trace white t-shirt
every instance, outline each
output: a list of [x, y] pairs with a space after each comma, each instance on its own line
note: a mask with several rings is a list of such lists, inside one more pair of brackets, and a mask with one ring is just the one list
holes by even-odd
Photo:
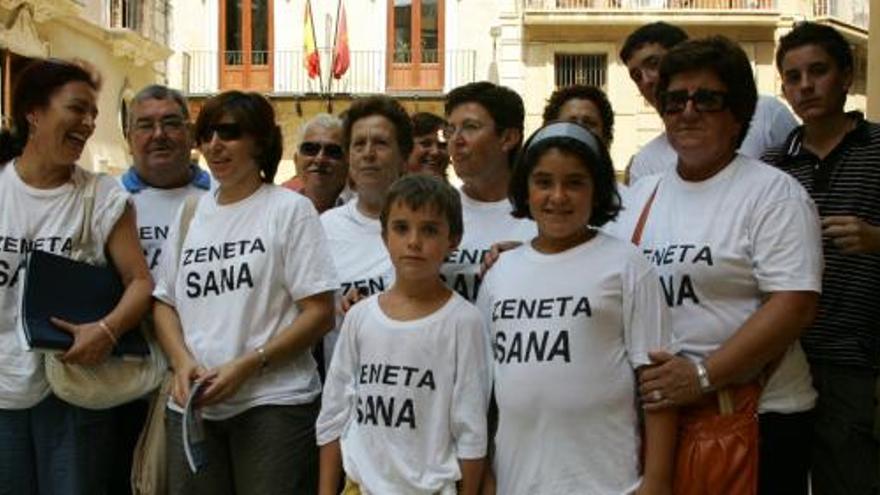
[[[693, 358], [704, 358], [734, 334], [759, 307], [765, 294], [782, 291], [820, 291], [823, 264], [818, 214], [812, 201], [801, 185], [790, 176], [757, 160], [739, 154], [730, 164], [714, 176], [702, 182], [683, 181], [675, 169], [639, 182], [630, 189], [629, 204], [615, 223], [608, 225], [608, 231], [628, 241], [645, 203], [659, 181], [659, 187], [644, 228], [640, 245], [645, 256], [655, 265], [672, 318], [674, 335], [683, 353]], [[807, 363], [799, 344], [793, 344], [764, 388], [759, 410], [786, 413], [812, 409], [815, 399]]]
[[320, 446], [340, 438], [345, 473], [367, 494], [455, 494], [455, 481], [461, 477], [458, 459], [477, 459], [485, 456], [487, 440], [486, 421], [489, 394], [487, 352], [482, 317], [474, 307], [454, 292], [442, 308], [423, 318], [410, 321], [393, 320], [383, 312], [376, 295], [356, 305], [346, 315], [337, 349], [326, 380], [321, 412], [316, 425], [317, 441]]
[[[306, 198], [275, 185], [264, 184], [250, 196], [233, 204], [218, 205], [213, 193], [200, 198], [180, 253], [166, 249], [162, 257], [154, 297], [176, 308], [182, 325], [185, 343], [197, 362], [208, 368], [216, 367], [263, 345], [292, 323], [300, 313], [296, 301], [319, 293], [336, 290], [338, 283], [317, 213]], [[292, 405], [311, 402], [321, 392], [315, 361], [307, 350], [298, 355], [272, 364], [265, 372], [244, 382], [236, 393], [221, 403], [204, 408], [205, 417], [216, 420], [229, 418], [258, 405]], [[168, 239], [169, 246], [177, 246], [178, 229], [173, 228]], [[180, 410], [172, 400], [168, 406]]]
[[494, 353], [495, 396], [499, 411], [494, 467], [500, 493], [526, 495], [576, 493], [627, 495], [639, 484], [639, 444], [635, 368], [649, 363], [648, 350], [671, 350], [668, 318], [654, 270], [633, 246], [600, 232], [592, 240], [558, 254], [541, 254], [529, 243], [503, 254], [484, 279], [477, 304], [488, 322]]
[[[755, 112], [748, 131], [739, 151], [742, 155], [758, 159], [768, 150], [783, 146], [789, 134], [798, 124], [794, 117], [785, 105], [776, 98], [771, 96], [760, 95], [757, 101]], [[668, 140], [667, 135], [663, 132], [648, 143], [637, 153], [633, 157], [629, 172], [629, 178], [630, 184], [635, 184], [640, 178], [663, 172], [675, 166], [677, 162], [677, 155]]]
[[140, 242], [153, 278], [159, 277], [159, 265], [162, 248], [169, 234], [169, 229], [175, 220], [176, 214], [185, 200], [190, 195], [204, 194], [205, 190], [192, 185], [178, 188], [166, 189], [147, 187], [132, 195], [136, 211], [137, 225]]
[[475, 301], [481, 284], [480, 267], [482, 260], [493, 244], [503, 241], [527, 241], [537, 234], [536, 224], [532, 220], [514, 218], [511, 214], [512, 206], [507, 199], [495, 202], [484, 202], [475, 200], [467, 196], [463, 191], [459, 190], [462, 204], [463, 225], [464, 229], [463, 236], [459, 246], [448, 255], [441, 269], [441, 275], [448, 287], [456, 291], [471, 302]]
[[[391, 287], [394, 279], [394, 269], [381, 236], [381, 224], [379, 220], [370, 218], [362, 214], [356, 207], [357, 199], [325, 212], [321, 215], [321, 221], [327, 236], [330, 250], [341, 284], [341, 289], [337, 291], [337, 300], [350, 289], [354, 288], [367, 296], [379, 293]], [[342, 321], [342, 315], [337, 311], [337, 321], [335, 329], [326, 335], [323, 341], [324, 347], [325, 365], [329, 366]]]
[[[24, 280], [25, 252], [35, 249], [69, 256], [83, 217], [83, 195], [89, 172], [75, 166], [71, 181], [54, 189], [36, 189], [23, 182], [14, 167], [14, 160], [0, 166], [0, 409], [22, 409], [32, 407], [49, 394], [49, 387], [43, 371], [43, 358], [41, 354], [24, 350], [19, 337], [20, 325], [21, 290]], [[101, 176], [98, 180], [91, 227], [95, 245], [105, 245], [111, 231], [123, 213], [129, 197], [111, 177]], [[96, 249], [94, 253], [103, 258], [104, 249]]]

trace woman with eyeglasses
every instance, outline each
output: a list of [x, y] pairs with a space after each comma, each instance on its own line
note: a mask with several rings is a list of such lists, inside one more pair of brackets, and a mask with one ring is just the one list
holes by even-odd
[[116, 308], [96, 321], [78, 324], [55, 320], [55, 325], [73, 335], [73, 345], [60, 356], [65, 363], [88, 366], [105, 361], [123, 331], [134, 328], [149, 308], [152, 280], [138, 241], [134, 212], [127, 195], [110, 176], [97, 176], [76, 164], [96, 127], [98, 74], [80, 64], [51, 59], [33, 61], [22, 70], [12, 89], [12, 128], [0, 131], [0, 493], [31, 495], [36, 493], [105, 494], [111, 473], [114, 434], [112, 410], [90, 410], [72, 405], [53, 395], [46, 378], [42, 353], [23, 351], [19, 336], [27, 251], [39, 250], [70, 257], [84, 219], [84, 200], [90, 180], [95, 180], [94, 214], [88, 227], [94, 240], [93, 253], [118, 271], [126, 289]]
[[[169, 238], [169, 246], [180, 246], [165, 251], [156, 289], [155, 322], [160, 341], [171, 361], [174, 379], [167, 420], [169, 494], [218, 494], [315, 493], [318, 468], [314, 426], [319, 408], [320, 384], [315, 362], [309, 350], [333, 325], [333, 291], [338, 285], [335, 271], [327, 255], [327, 242], [314, 208], [307, 199], [272, 184], [282, 152], [282, 139], [271, 104], [259, 94], [230, 91], [207, 100], [195, 124], [196, 140], [218, 185], [216, 192], [200, 197], [184, 239], [178, 239], [186, 206], [178, 215], [179, 226]], [[203, 419], [199, 444], [205, 464], [194, 474], [188, 466], [181, 437], [183, 408], [197, 385], [196, 406]]]
[[[668, 52], [661, 64], [657, 91], [659, 106], [669, 140], [679, 157], [676, 168], [638, 182], [630, 192], [628, 208], [614, 229], [620, 235], [637, 243], [658, 272], [680, 354], [652, 353], [653, 367], [640, 375], [640, 394], [646, 411], [681, 407], [675, 493], [779, 494], [806, 493], [810, 425], [808, 419], [816, 397], [812, 387], [807, 362], [796, 340], [814, 316], [821, 280], [822, 261], [819, 222], [814, 205], [804, 189], [793, 178], [757, 160], [736, 154], [754, 112], [757, 95], [749, 60], [741, 48], [723, 36], [683, 42]], [[731, 462], [721, 457], [714, 466], [694, 465], [685, 449], [698, 423], [732, 409], [754, 418], [755, 408], [760, 414], [758, 422], [747, 422], [743, 430], [729, 431], [731, 438], [759, 432], [760, 451], [748, 450], [728, 472], [732, 477], [725, 479], [718, 463]], [[746, 473], [757, 468], [760, 489]]]

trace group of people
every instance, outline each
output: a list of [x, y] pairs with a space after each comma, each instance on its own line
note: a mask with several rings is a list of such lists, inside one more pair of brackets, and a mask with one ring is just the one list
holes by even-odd
[[[776, 58], [784, 96], [802, 124], [777, 99], [758, 95], [749, 59], [736, 43], [719, 36], [690, 40], [678, 26], [653, 22], [630, 34], [619, 54], [640, 92], [661, 116], [666, 130], [637, 153], [627, 167], [626, 186], [617, 184], [610, 153], [615, 113], [601, 89], [584, 86], [561, 88], [549, 97], [542, 126], [525, 140], [523, 99], [509, 88], [486, 82], [469, 83], [446, 94], [444, 116], [408, 113], [386, 95], [357, 98], [341, 117], [321, 113], [305, 123], [296, 136], [296, 181], [273, 185], [284, 145], [271, 103], [262, 95], [229, 90], [206, 100], [193, 124], [183, 95], [162, 85], [144, 88], [131, 101], [126, 133], [134, 164], [119, 180], [99, 176], [92, 229], [105, 260], [119, 271], [126, 291], [115, 309], [96, 322], [58, 324], [75, 338], [62, 361], [87, 366], [107, 360], [116, 338], [150, 313], [153, 329], [173, 372], [166, 413], [168, 493], [473, 494], [808, 494], [870, 494], [879, 491], [874, 396], [880, 345], [880, 127], [843, 108], [854, 74], [851, 48], [833, 27], [800, 23], [781, 39]], [[39, 354], [23, 350], [19, 340], [24, 253], [37, 247], [68, 255], [82, 212], [87, 172], [75, 164], [94, 128], [99, 80], [89, 67], [57, 60], [37, 60], [23, 71], [14, 87], [12, 124], [0, 136], [0, 494], [127, 494], [132, 447], [146, 415], [146, 399], [105, 411], [80, 408], [53, 396]], [[681, 449], [699, 421], [723, 412], [722, 394], [732, 409], [757, 414], [758, 448], [746, 452], [741, 469], [757, 465], [757, 477], [718, 478], [716, 466], [701, 465]], [[198, 382], [206, 466], [190, 472], [181, 439], [183, 405]], [[190, 162], [192, 146], [198, 147], [211, 175]], [[446, 179], [449, 162], [463, 184], [456, 190]]]

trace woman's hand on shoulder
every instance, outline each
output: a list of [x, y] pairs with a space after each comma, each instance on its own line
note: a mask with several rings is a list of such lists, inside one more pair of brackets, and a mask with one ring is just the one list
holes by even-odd
[[338, 311], [340, 315], [344, 315], [356, 304], [367, 297], [362, 293], [358, 290], [354, 288], [350, 288], [346, 293], [342, 295]]
[[663, 351], [653, 351], [648, 354], [653, 364], [641, 368], [639, 372], [639, 391], [644, 409], [650, 411], [671, 407], [678, 407], [690, 404], [698, 400], [702, 395], [695, 365], [690, 359]]
[[92, 366], [103, 362], [109, 355], [115, 345], [114, 336], [104, 329], [99, 322], [80, 324], [74, 324], [58, 318], [53, 317], [50, 322], [60, 329], [72, 335], [74, 341], [72, 345], [60, 358], [64, 363]]
[[503, 253], [516, 248], [523, 244], [521, 241], [501, 241], [491, 245], [489, 252], [484, 257], [481, 263], [481, 269], [480, 271], [481, 275], [485, 275], [498, 260]]

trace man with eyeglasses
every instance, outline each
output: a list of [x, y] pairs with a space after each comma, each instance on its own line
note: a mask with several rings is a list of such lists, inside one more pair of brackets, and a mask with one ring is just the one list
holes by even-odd
[[[671, 48], [688, 38], [687, 33], [679, 27], [663, 22], [657, 22], [643, 25], [629, 35], [620, 51], [620, 58], [626, 66], [630, 76], [644, 98], [652, 107], [659, 110], [656, 89], [658, 78], [658, 70], [663, 57]], [[798, 124], [789, 110], [776, 97], [760, 95], [755, 112], [746, 136], [739, 149], [739, 153], [758, 159], [765, 151], [782, 145], [788, 135]], [[627, 168], [626, 178], [628, 184], [633, 184], [642, 177], [662, 172], [675, 165], [677, 157], [664, 132], [649, 142], [637, 153], [633, 156]]]
[[875, 427], [875, 386], [880, 366], [880, 210], [880, 125], [866, 120], [861, 112], [845, 112], [845, 102], [854, 77], [854, 58], [849, 42], [833, 27], [811, 23], [801, 23], [780, 39], [776, 60], [785, 97], [803, 122], [780, 148], [765, 155], [763, 159], [795, 177], [810, 193], [821, 216], [825, 267], [817, 318], [800, 339], [808, 359], [818, 397], [813, 425], [812, 489], [815, 495], [849, 495], [876, 494], [880, 488], [878, 473], [878, 443], [873, 434]]
[[454, 170], [463, 183], [459, 191], [461, 196], [464, 231], [460, 245], [447, 258], [441, 271], [447, 285], [473, 303], [476, 299], [482, 278], [480, 274], [481, 263], [494, 245], [505, 241], [523, 242], [535, 237], [537, 230], [533, 220], [514, 218], [511, 214], [512, 206], [508, 199], [508, 187], [513, 167], [523, 139], [524, 106], [521, 97], [509, 88], [488, 82], [476, 82], [456, 88], [447, 95], [445, 106], [447, 122], [444, 133]]
[[313, 117], [300, 127], [297, 141], [299, 144], [294, 154], [294, 161], [296, 169], [296, 176], [282, 185], [302, 194], [310, 199], [318, 212], [322, 213], [349, 200], [354, 193], [347, 187], [348, 177], [348, 165], [343, 147], [342, 120], [330, 114], [322, 113]]
[[[150, 85], [138, 92], [131, 101], [126, 130], [126, 136], [134, 163], [120, 179], [124, 188], [131, 194], [136, 211], [139, 238], [153, 277], [157, 274], [160, 256], [170, 229], [175, 228], [174, 218], [187, 196], [202, 194], [210, 188], [211, 180], [209, 174], [190, 161], [192, 142], [187, 101], [179, 91], [160, 85]], [[118, 407], [113, 411], [116, 418], [116, 465], [112, 469], [110, 493], [130, 493], [130, 472], [134, 447], [146, 418], [148, 403], [144, 398]]]

